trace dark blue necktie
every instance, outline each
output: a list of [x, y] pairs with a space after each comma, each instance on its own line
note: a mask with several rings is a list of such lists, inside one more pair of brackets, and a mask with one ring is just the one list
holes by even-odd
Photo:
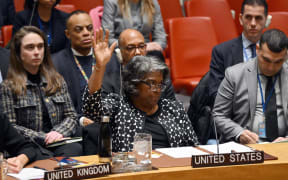
[[255, 58], [256, 56], [256, 44], [250, 44], [249, 46], [251, 50], [252, 54], [251, 53], [251, 58]]
[[268, 81], [267, 82], [265, 93], [265, 98], [267, 101], [267, 98], [271, 92], [272, 91], [273, 91], [271, 96], [268, 102], [264, 102], [266, 103], [265, 114], [265, 120], [266, 134], [267, 138], [270, 142], [274, 140], [278, 137], [278, 127], [277, 112], [276, 97], [274, 84], [272, 78], [273, 77], [267, 77]]

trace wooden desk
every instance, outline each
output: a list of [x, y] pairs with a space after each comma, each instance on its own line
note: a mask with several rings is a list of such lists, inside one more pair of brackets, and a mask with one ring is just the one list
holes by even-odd
[[[235, 180], [233, 179], [242, 180], [250, 180], [254, 179], [265, 180], [278, 179], [276, 180], [288, 179], [287, 175], [288, 165], [288, 143], [280, 143], [276, 144], [261, 144], [249, 145], [256, 149], [265, 151], [265, 152], [278, 157], [278, 160], [272, 160], [266, 161], [262, 164], [243, 165], [231, 166], [214, 167], [206, 168], [193, 168], [189, 166], [184, 167], [162, 168], [158, 170], [147, 171], [143, 172], [118, 174], [110, 175], [106, 177], [98, 178], [96, 179], [115, 180], [179, 180]], [[51, 166], [55, 166], [57, 164], [51, 160], [45, 160], [33, 163], [29, 166], [37, 165], [41, 167], [50, 167], [49, 170], [51, 169]], [[87, 162], [98, 162], [98, 156], [81, 156], [81, 157], [74, 158], [80, 160]]]
[[[278, 160], [274, 160], [266, 161], [262, 164], [243, 165], [203, 168], [181, 167], [165, 168], [161, 168], [157, 170], [142, 172], [133, 173], [129, 173], [110, 175], [106, 177], [96, 179], [127, 180], [149, 180], [153, 179], [158, 180], [198, 180], [231, 180], [235, 179], [240, 180], [248, 180], [257, 179], [261, 180], [282, 179], [288, 179], [288, 172], [287, 174], [288, 166], [288, 143], [280, 143], [276, 144], [261, 144], [249, 145], [252, 147], [259, 150], [263, 150], [270, 154], [278, 157]], [[77, 159], [89, 162], [94, 161], [98, 161], [97, 156], [85, 156], [77, 158]]]

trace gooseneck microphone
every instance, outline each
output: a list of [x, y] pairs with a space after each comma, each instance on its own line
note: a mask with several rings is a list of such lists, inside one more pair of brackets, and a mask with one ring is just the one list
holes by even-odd
[[31, 16], [29, 22], [29, 26], [31, 26], [33, 17], [34, 17], [35, 12], [37, 3], [38, 0], [34, 0], [33, 8], [32, 11]]

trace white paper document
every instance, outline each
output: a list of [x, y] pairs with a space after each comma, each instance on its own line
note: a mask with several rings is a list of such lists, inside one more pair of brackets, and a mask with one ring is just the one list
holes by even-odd
[[[222, 144], [219, 144], [219, 153], [223, 153], [240, 152], [251, 152], [255, 151], [251, 148], [247, 146], [240, 144], [231, 141], [231, 142], [226, 143]], [[206, 150], [210, 152], [217, 153], [217, 145], [203, 145], [199, 146], [199, 147]]]
[[18, 174], [12, 173], [8, 173], [7, 175], [14, 177], [18, 179], [24, 180], [39, 179], [43, 179], [44, 177], [45, 170], [33, 168], [23, 168]]
[[175, 158], [188, 158], [192, 156], [193, 155], [204, 155], [209, 153], [207, 153], [202, 151], [195, 148], [191, 146], [187, 146], [187, 147], [168, 148], [164, 148], [154, 149], [157, 151], [172, 157]]

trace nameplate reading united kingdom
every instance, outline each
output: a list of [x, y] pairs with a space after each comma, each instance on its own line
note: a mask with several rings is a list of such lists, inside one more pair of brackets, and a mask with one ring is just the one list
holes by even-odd
[[99, 177], [111, 174], [111, 165], [109, 164], [98, 164], [100, 165], [95, 165], [87, 166], [76, 168], [62, 169], [53, 171], [45, 172], [44, 176], [44, 180], [70, 180], [85, 179]]
[[245, 152], [237, 153], [238, 152], [233, 153], [219, 154], [200, 155], [192, 156], [191, 162], [192, 168], [205, 167], [220, 166], [248, 164], [263, 163], [264, 161], [264, 152], [262, 151], [256, 151], [252, 152]]

